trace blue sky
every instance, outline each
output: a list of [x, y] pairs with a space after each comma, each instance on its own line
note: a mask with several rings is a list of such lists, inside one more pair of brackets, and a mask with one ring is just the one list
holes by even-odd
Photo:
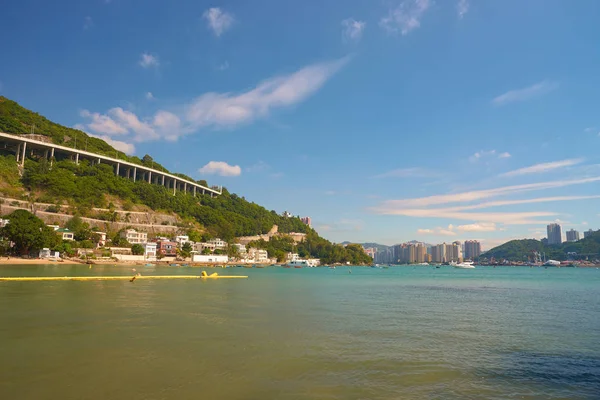
[[0, 65], [0, 93], [64, 125], [76, 126], [140, 157], [147, 153], [172, 170], [217, 184], [271, 209], [311, 216], [317, 231], [333, 241], [374, 241], [389, 244], [416, 239], [431, 243], [479, 238], [487, 248], [511, 238], [545, 237], [545, 223], [560, 220], [564, 229], [600, 229], [600, 96], [599, 2], [592, 0], [561, 0], [499, 1], [467, 0], [228, 1], [88, 0], [54, 2], [26, 0], [3, 6], [3, 59]]

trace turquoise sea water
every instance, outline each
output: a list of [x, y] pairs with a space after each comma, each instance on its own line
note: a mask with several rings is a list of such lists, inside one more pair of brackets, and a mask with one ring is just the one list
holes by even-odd
[[[464, 399], [600, 399], [600, 270], [577, 268], [502, 268], [480, 267], [475, 270], [423, 267], [394, 267], [384, 269], [346, 268], [281, 269], [217, 269], [220, 274], [248, 274], [248, 280], [198, 281], [194, 280], [59, 282], [0, 282], [0, 399]], [[50, 266], [0, 266], [0, 276], [132, 275], [129, 267]], [[144, 274], [200, 274], [201, 268], [137, 268]]]

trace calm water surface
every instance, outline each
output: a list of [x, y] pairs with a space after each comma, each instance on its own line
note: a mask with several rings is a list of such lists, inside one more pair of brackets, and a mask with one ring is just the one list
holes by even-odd
[[[221, 269], [220, 274], [250, 274], [249, 280], [197, 281], [0, 282], [0, 399], [340, 399], [600, 399], [600, 269], [480, 268], [474, 270], [422, 267], [392, 267], [388, 269], [357, 268], [317, 269]], [[117, 267], [55, 266], [0, 266], [1, 276], [130, 275], [130, 269]], [[145, 274], [200, 274], [200, 268], [137, 268]]]

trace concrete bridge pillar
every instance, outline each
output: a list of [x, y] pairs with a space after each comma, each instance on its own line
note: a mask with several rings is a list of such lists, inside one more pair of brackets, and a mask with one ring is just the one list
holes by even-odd
[[193, 189], [193, 196], [196, 197], [196, 186], [194, 186]]
[[137, 171], [137, 167], [134, 167], [133, 176], [133, 182], [137, 181], [136, 180]]
[[175, 179], [174, 178], [173, 191], [173, 195], [177, 194], [176, 193], [177, 184], [177, 180]]
[[119, 176], [120, 164], [121, 163], [117, 163], [116, 166], [116, 176]]
[[151, 183], [152, 173], [151, 171], [148, 171], [148, 183]]
[[55, 149], [53, 148], [51, 148], [50, 157], [50, 166], [52, 166], [54, 158], [54, 153]]
[[79, 164], [79, 153], [76, 153], [75, 163], [78, 164]]
[[22, 153], [21, 160], [20, 158], [21, 164], [21, 166], [24, 166], [24, 164], [26, 153], [26, 142], [23, 142]]
[[162, 186], [166, 185], [165, 184], [165, 177], [166, 176], [162, 175]]
[[20, 143], [17, 145], [16, 154], [15, 153], [17, 163], [19, 163], [20, 159], [21, 149], [21, 143]]

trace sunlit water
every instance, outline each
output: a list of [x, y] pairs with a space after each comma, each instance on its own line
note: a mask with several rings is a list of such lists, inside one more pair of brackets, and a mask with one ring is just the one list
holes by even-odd
[[[194, 280], [59, 282], [0, 282], [0, 399], [464, 399], [600, 399], [600, 269], [484, 268], [473, 270], [424, 267], [392, 267], [388, 269], [359, 268], [315, 269], [219, 269], [218, 273], [251, 275], [248, 280], [198, 281]], [[130, 269], [118, 267], [56, 266], [0, 266], [1, 276], [98, 275], [132, 274]], [[141, 268], [144, 274], [200, 274], [197, 268]]]

